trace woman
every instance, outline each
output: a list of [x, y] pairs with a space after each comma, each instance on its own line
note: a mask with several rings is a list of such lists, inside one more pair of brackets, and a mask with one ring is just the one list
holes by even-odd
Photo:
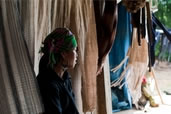
[[44, 46], [40, 49], [43, 54], [39, 64], [39, 73], [37, 77], [38, 83], [44, 104], [46, 114], [79, 114], [75, 104], [74, 97], [74, 95], [72, 91], [70, 76], [68, 72], [67, 71], [68, 68], [74, 68], [75, 64], [76, 64], [77, 56], [76, 47], [77, 49], [77, 43], [74, 36], [71, 32], [71, 31], [66, 28], [57, 28], [51, 33], [46, 37], [43, 43]]

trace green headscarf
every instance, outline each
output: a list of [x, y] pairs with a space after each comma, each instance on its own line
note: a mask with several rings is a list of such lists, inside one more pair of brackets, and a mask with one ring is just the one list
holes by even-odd
[[60, 60], [60, 53], [64, 51], [69, 51], [77, 47], [77, 43], [75, 37], [69, 29], [65, 28], [58, 28], [56, 29], [46, 37], [43, 43], [43, 48], [42, 46], [40, 52], [45, 53], [43, 54], [48, 54], [49, 56], [49, 62], [48, 64], [53, 68], [55, 64], [57, 64]]

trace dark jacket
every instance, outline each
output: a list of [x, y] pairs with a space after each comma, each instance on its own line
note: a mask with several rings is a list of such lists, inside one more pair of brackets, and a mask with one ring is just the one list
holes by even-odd
[[53, 70], [49, 69], [48, 70], [40, 72], [37, 77], [39, 87], [43, 102], [44, 103], [45, 111], [46, 114], [79, 114], [79, 113], [76, 107], [74, 99], [74, 95], [72, 91], [72, 89], [70, 77], [68, 72], [65, 72], [62, 80], [58, 75], [57, 77], [57, 75]]

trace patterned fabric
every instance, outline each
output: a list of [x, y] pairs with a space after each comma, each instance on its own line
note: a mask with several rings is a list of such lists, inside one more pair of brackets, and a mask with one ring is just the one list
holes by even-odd
[[75, 39], [75, 37], [69, 29], [65, 28], [58, 28], [56, 29], [46, 37], [43, 43], [44, 46], [40, 48], [42, 49], [39, 51], [45, 54], [48, 54], [49, 56], [49, 64], [53, 69], [53, 66], [59, 62], [60, 60], [60, 53], [64, 51], [68, 51], [74, 49], [76, 46], [77, 48], [77, 43]]

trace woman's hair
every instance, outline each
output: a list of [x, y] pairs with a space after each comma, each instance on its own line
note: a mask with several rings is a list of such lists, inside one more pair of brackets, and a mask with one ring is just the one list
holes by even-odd
[[43, 45], [40, 50], [41, 54], [42, 52], [44, 56], [42, 58], [42, 62], [40, 59], [40, 63], [39, 67], [40, 69], [40, 65], [44, 66], [45, 63], [47, 65], [45, 66], [50, 66], [52, 69], [54, 66], [54, 65], [58, 64], [61, 59], [61, 52], [66, 51], [68, 51], [74, 49], [76, 46], [77, 48], [77, 43], [75, 37], [69, 29], [65, 28], [56, 28], [55, 30], [48, 35], [47, 36], [42, 44], [43, 44]]
[[49, 66], [48, 67], [49, 60], [49, 56], [46, 54], [42, 56], [39, 63], [39, 72], [47, 71]]

